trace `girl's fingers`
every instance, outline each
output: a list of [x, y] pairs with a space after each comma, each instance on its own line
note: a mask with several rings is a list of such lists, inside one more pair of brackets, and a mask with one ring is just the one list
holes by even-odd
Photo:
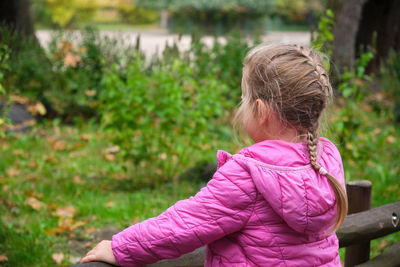
[[87, 262], [94, 261], [96, 258], [97, 257], [93, 254], [89, 255], [88, 255], [84, 257], [81, 261], [81, 263], [85, 263]]
[[87, 253], [85, 257], [82, 258], [81, 263], [84, 263], [94, 261], [102, 261], [113, 264], [117, 264], [117, 263], [113, 254], [111, 245], [111, 241], [102, 241], [95, 247]]

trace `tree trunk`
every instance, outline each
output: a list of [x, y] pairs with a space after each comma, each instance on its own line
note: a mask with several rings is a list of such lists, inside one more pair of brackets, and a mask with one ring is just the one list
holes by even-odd
[[374, 46], [376, 53], [374, 58], [370, 64], [368, 70], [372, 72], [378, 71], [380, 62], [387, 57], [389, 50], [393, 49], [400, 52], [400, 1], [396, 0], [388, 0], [384, 1], [374, 0], [369, 0], [364, 4], [362, 11], [362, 18], [359, 25], [359, 30], [356, 39], [356, 49], [357, 53], [356, 56], [359, 56], [367, 46]]
[[333, 51], [332, 60], [336, 68], [339, 73], [345, 68], [352, 70], [356, 54], [356, 36], [358, 29], [359, 22], [361, 18], [362, 8], [366, 0], [342, 0], [334, 6], [339, 10], [336, 10], [336, 24], [333, 32], [334, 36], [334, 46]]
[[334, 75], [336, 76], [345, 68], [352, 71], [355, 59], [369, 46], [373, 46], [376, 50], [376, 54], [369, 67], [369, 72], [376, 72], [381, 61], [387, 56], [391, 48], [400, 52], [400, 1], [396, 0], [388, 0], [384, 1], [374, 0], [329, 0], [327, 7], [333, 10], [335, 15], [334, 42], [332, 61], [334, 65]]
[[29, 0], [0, 0], [0, 23], [6, 26], [6, 28], [22, 36], [34, 36], [34, 31], [32, 15], [30, 11], [30, 7]]

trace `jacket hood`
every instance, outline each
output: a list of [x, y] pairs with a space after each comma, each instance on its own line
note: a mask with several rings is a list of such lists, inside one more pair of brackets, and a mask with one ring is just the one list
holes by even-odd
[[[326, 177], [315, 171], [309, 163], [309, 155], [306, 143], [290, 143], [278, 140], [267, 140], [244, 149], [232, 157], [250, 173], [257, 189], [262, 195], [277, 214], [294, 230], [301, 233], [320, 233], [327, 232], [332, 226], [334, 222], [336, 214], [336, 202], [334, 193]], [[343, 183], [343, 175], [336, 161], [341, 160], [336, 148], [328, 139], [322, 139], [318, 146], [318, 163], [326, 169]], [[333, 150], [328, 147], [331, 145], [335, 148]]]

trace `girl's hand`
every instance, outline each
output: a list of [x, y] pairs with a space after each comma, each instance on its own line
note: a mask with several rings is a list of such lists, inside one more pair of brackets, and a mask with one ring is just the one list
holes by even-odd
[[98, 244], [90, 251], [86, 254], [86, 255], [81, 261], [81, 263], [84, 263], [94, 261], [100, 261], [115, 265], [119, 265], [118, 264], [114, 256], [111, 245], [111, 241], [107, 240], [103, 240]]

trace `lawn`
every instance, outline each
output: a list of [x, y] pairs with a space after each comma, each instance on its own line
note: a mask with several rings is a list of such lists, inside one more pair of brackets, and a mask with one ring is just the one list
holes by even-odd
[[24, 134], [14, 134], [1, 142], [0, 179], [0, 213], [2, 214], [0, 224], [0, 255], [7, 256], [8, 262], [0, 261], [4, 266], [50, 266], [58, 262], [65, 266], [76, 262], [93, 244], [99, 230], [110, 226], [116, 231], [149, 217], [155, 216], [178, 200], [188, 197], [198, 189], [195, 185], [185, 182], [169, 183], [146, 187], [135, 184], [135, 173], [130, 172], [130, 166], [120, 159], [117, 147], [111, 145], [105, 136], [94, 127], [81, 128], [65, 126], [41, 125]]

